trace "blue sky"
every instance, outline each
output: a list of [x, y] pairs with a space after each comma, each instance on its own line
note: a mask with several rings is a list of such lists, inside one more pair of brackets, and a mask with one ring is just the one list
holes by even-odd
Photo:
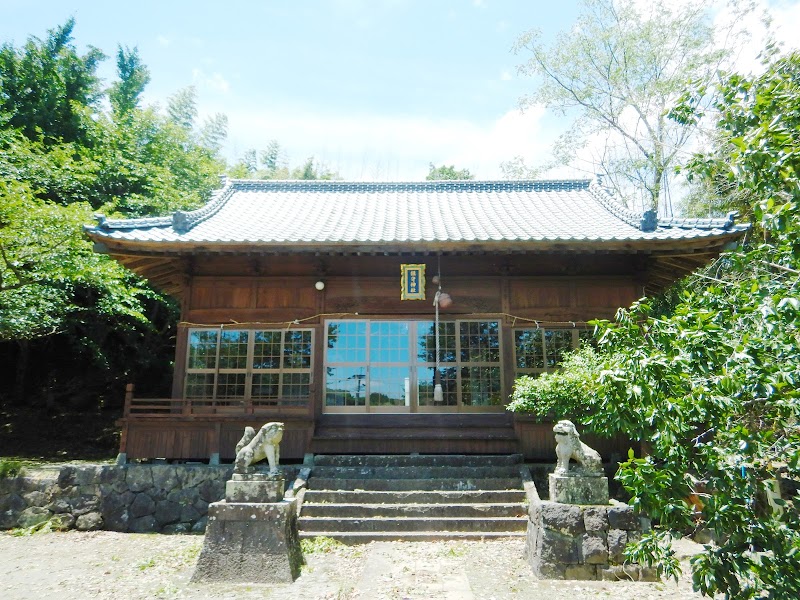
[[[349, 179], [423, 179], [429, 162], [468, 168], [480, 178], [500, 177], [499, 163], [522, 153], [533, 161], [546, 155], [547, 148], [566, 123], [536, 107], [522, 115], [517, 108], [518, 98], [532, 87], [533, 81], [516, 76], [516, 66], [522, 59], [510, 51], [515, 40], [523, 31], [537, 26], [546, 32], [567, 29], [580, 9], [577, 0], [556, 3], [536, 0], [375, 0], [234, 1], [229, 2], [145, 0], [134, 2], [0, 0], [0, 41], [22, 44], [29, 35], [41, 36], [73, 15], [77, 21], [74, 36], [79, 49], [91, 43], [112, 57], [118, 45], [137, 46], [153, 77], [145, 95], [147, 103], [163, 103], [170, 94], [187, 85], [196, 85], [201, 115], [223, 112], [231, 119], [226, 154], [233, 159], [249, 147], [264, 148], [272, 137], [281, 142], [292, 165], [312, 155]], [[784, 15], [800, 16], [796, 2], [772, 2]], [[109, 57], [100, 71], [109, 82], [114, 76], [114, 60]], [[578, 168], [572, 175], [587, 175]]]

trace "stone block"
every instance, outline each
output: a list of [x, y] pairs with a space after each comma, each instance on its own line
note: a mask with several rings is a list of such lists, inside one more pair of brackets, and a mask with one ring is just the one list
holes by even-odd
[[69, 513], [72, 508], [70, 504], [66, 499], [60, 498], [55, 498], [52, 502], [46, 505], [46, 508], [52, 512], [58, 514]]
[[48, 502], [48, 498], [46, 493], [42, 491], [34, 491], [26, 493], [23, 497], [28, 506], [33, 506], [44, 507]]
[[199, 497], [206, 502], [210, 503], [213, 502], [218, 502], [224, 498], [225, 488], [224, 482], [208, 479], [197, 486]]
[[204, 543], [192, 581], [220, 581], [246, 583], [291, 583], [298, 576], [303, 561], [299, 543], [295, 502], [250, 504], [218, 502], [211, 505]]
[[155, 518], [161, 526], [179, 521], [181, 514], [181, 506], [175, 502], [171, 502], [168, 500], [163, 500], [156, 503], [155, 512]]
[[261, 474], [246, 475], [234, 474], [232, 479], [226, 483], [225, 498], [228, 503], [270, 503], [279, 502], [284, 499], [285, 480], [281, 477], [267, 478]]
[[75, 526], [76, 520], [75, 516], [66, 512], [61, 514], [57, 514], [52, 517], [52, 521], [54, 521], [59, 529], [63, 530], [67, 530], [71, 529]]
[[71, 500], [71, 504], [72, 508], [71, 511], [76, 517], [91, 512], [99, 511], [101, 503], [99, 498], [94, 496], [81, 495], [76, 497]]
[[0, 530], [9, 529], [15, 527], [17, 524], [17, 520], [18, 514], [14, 511], [8, 510], [6, 511], [0, 512]]
[[658, 570], [656, 568], [648, 567], [640, 567], [640, 574], [639, 581], [646, 582], [657, 582], [661, 580], [658, 574]]
[[136, 533], [150, 533], [159, 531], [158, 523], [153, 515], [148, 515], [139, 518], [131, 519], [129, 523], [129, 531]]
[[624, 504], [617, 504], [608, 508], [609, 527], [613, 529], [634, 530], [640, 530], [640, 524], [639, 515], [635, 512], [631, 506]]
[[582, 544], [581, 546], [583, 562], [589, 564], [605, 564], [609, 562], [609, 556], [607, 543], [605, 537], [598, 535], [584, 534], [582, 538]]
[[581, 508], [577, 506], [552, 502], [541, 502], [541, 511], [542, 525], [547, 529], [558, 531], [565, 534], [574, 535], [584, 533], [584, 522]]
[[165, 495], [171, 491], [179, 485], [179, 478], [177, 473], [177, 469], [173, 466], [165, 465], [157, 465], [152, 467], [153, 487], [158, 490], [163, 490]]
[[608, 477], [598, 476], [561, 475], [550, 474], [548, 478], [549, 488], [549, 501], [554, 502], [581, 505], [607, 505], [609, 502]]
[[589, 507], [586, 507], [583, 512], [584, 525], [586, 532], [608, 531], [609, 525], [607, 515], [607, 507], [599, 506], [593, 506]]
[[130, 506], [130, 516], [135, 519], [148, 515], [152, 515], [155, 511], [155, 503], [149, 495], [145, 493], [138, 493], [135, 497]]
[[153, 486], [153, 478], [151, 468], [150, 466], [142, 465], [129, 465], [126, 469], [126, 483], [131, 492], [140, 492], [151, 489]]
[[626, 531], [618, 529], [610, 529], [608, 532], [607, 537], [609, 556], [609, 561], [613, 564], [620, 564], [624, 562], [624, 551], [628, 540]]
[[564, 578], [570, 580], [597, 580], [597, 574], [595, 565], [585, 564], [587, 565], [570, 565], [565, 568]]
[[28, 506], [24, 498], [18, 494], [12, 493], [4, 497], [0, 498], [0, 509], [4, 512], [8, 511], [16, 514], [24, 510]]
[[28, 507], [21, 513], [17, 519], [17, 526], [21, 528], [26, 528], [34, 526], [49, 520], [54, 515], [50, 511], [42, 507]]
[[121, 506], [114, 510], [102, 512], [105, 526], [107, 530], [119, 532], [126, 532], [129, 530], [130, 522], [130, 514], [128, 508], [125, 506]]
[[581, 553], [579, 543], [581, 538], [578, 538], [546, 529], [540, 533], [539, 552], [539, 559], [546, 563], [577, 564], [581, 562]]
[[193, 523], [202, 517], [202, 514], [195, 509], [192, 505], [181, 506], [179, 521], [185, 523]]
[[197, 534], [201, 534], [205, 533], [208, 521], [208, 516], [202, 516], [191, 528], [191, 532]]
[[90, 512], [77, 517], [75, 524], [75, 528], [81, 531], [89, 531], [102, 529], [104, 524], [102, 516], [99, 512]]
[[600, 579], [608, 581], [639, 581], [640, 574], [638, 565], [618, 565], [610, 566], [605, 569], [600, 569]]

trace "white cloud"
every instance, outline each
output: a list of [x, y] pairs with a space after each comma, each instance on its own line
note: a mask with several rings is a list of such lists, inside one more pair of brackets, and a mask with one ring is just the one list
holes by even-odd
[[473, 0], [472, 3], [473, 6], [479, 8], [485, 8], [486, 4], [484, 0]]
[[193, 81], [199, 88], [224, 93], [228, 93], [230, 90], [230, 84], [220, 73], [216, 72], [209, 75], [200, 69], [196, 68], [192, 70], [192, 77]]
[[509, 70], [506, 69], [501, 72], [500, 79], [502, 81], [509, 81], [513, 79], [513, 76]]
[[541, 162], [549, 150], [553, 136], [543, 131], [541, 125], [545, 110], [536, 106], [522, 114], [519, 110], [512, 110], [487, 123], [479, 124], [462, 120], [437, 120], [425, 117], [346, 114], [333, 115], [299, 109], [277, 109], [266, 107], [245, 111], [227, 111], [229, 118], [229, 159], [238, 158], [248, 148], [262, 149], [270, 139], [277, 139], [284, 147], [293, 166], [312, 155], [346, 179], [361, 180], [421, 180], [427, 173], [429, 164], [452, 164], [459, 168], [467, 168], [479, 179], [501, 178], [500, 163], [521, 154], [529, 162]]
[[165, 35], [159, 34], [156, 39], [159, 45], [160, 45], [164, 47], [168, 47], [171, 43], [171, 39]]

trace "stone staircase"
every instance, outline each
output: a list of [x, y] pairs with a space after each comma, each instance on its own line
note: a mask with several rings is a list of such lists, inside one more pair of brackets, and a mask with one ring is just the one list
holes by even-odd
[[522, 455], [469, 456], [457, 455], [317, 455], [302, 504], [298, 525], [301, 538], [327, 536], [346, 543], [357, 543], [381, 540], [417, 540], [472, 539], [525, 536], [527, 524], [527, 506], [520, 473]]

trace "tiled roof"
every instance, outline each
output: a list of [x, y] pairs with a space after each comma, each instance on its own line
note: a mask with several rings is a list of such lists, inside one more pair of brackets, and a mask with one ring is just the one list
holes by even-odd
[[87, 231], [97, 241], [117, 242], [124, 245], [142, 243], [185, 247], [227, 245], [279, 246], [283, 247], [405, 245], [427, 242], [441, 247], [453, 243], [588, 242], [617, 242], [653, 240], [679, 240], [736, 235], [747, 227], [734, 224], [732, 215], [725, 219], [656, 219], [654, 213], [636, 214], [619, 205], [607, 190], [591, 180], [537, 181], [453, 181], [369, 183], [334, 181], [275, 181], [229, 180], [203, 208], [189, 212], [180, 211], [169, 217], [122, 220], [101, 218], [97, 226]]

